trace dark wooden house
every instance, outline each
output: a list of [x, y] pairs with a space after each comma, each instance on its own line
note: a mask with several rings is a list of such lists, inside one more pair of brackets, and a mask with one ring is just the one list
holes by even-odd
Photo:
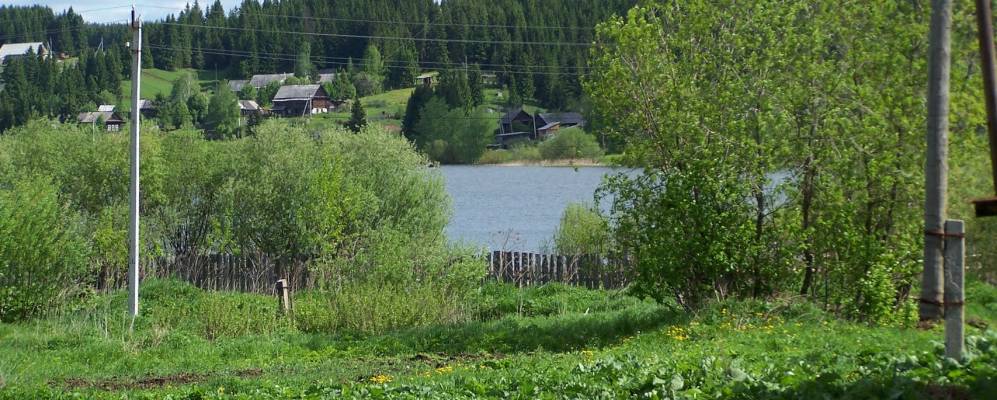
[[153, 101], [145, 99], [139, 99], [139, 108], [140, 114], [142, 118], [155, 118], [158, 114], [158, 107]]
[[321, 85], [314, 84], [312, 85], [290, 85], [282, 86], [274, 97], [273, 102], [272, 112], [277, 115], [288, 117], [299, 116], [304, 116], [329, 112], [334, 106], [328, 94]]
[[96, 112], [83, 112], [78, 115], [78, 122], [82, 124], [90, 124], [96, 128], [98, 124], [105, 130], [109, 132], [118, 132], [122, 130], [124, 123], [123, 119], [115, 110], [113, 105], [101, 105]]

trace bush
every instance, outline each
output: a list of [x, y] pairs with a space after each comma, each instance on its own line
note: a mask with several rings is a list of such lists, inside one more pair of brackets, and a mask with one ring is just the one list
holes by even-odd
[[605, 255], [609, 249], [611, 240], [609, 231], [608, 220], [594, 207], [573, 203], [568, 205], [561, 217], [560, 224], [554, 238], [554, 242], [558, 254], [567, 255]]
[[75, 280], [82, 275], [86, 267], [87, 247], [79, 228], [76, 215], [63, 207], [55, 188], [47, 179], [18, 181], [8, 189], [0, 189], [0, 321], [8, 322], [20, 320], [42, 313], [72, 293]]
[[588, 134], [579, 128], [574, 127], [562, 130], [552, 137], [544, 141], [539, 144], [539, 150], [542, 158], [548, 160], [583, 158], [599, 158], [603, 153], [595, 137]]

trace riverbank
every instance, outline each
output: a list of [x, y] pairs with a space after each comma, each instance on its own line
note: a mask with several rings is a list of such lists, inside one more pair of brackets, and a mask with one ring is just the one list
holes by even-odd
[[532, 167], [609, 167], [613, 166], [606, 163], [601, 159], [563, 159], [559, 160], [518, 160], [493, 163], [481, 163], [476, 165], [498, 166], [507, 167], [523, 167], [527, 166]]

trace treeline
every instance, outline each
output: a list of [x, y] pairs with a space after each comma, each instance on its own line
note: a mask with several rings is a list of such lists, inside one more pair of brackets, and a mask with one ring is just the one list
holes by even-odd
[[75, 54], [84, 49], [89, 48], [88, 34], [93, 33], [100, 37], [99, 30], [89, 29], [82, 17], [70, 8], [62, 13], [56, 15], [51, 8], [44, 6], [12, 6], [0, 5], [0, 43], [43, 42], [57, 52], [69, 54]]
[[0, 133], [11, 127], [22, 125], [33, 118], [44, 117], [57, 117], [62, 120], [73, 119], [81, 111], [96, 111], [99, 104], [117, 104], [121, 97], [121, 83], [129, 74], [130, 66], [126, 58], [127, 51], [124, 47], [110, 46], [99, 52], [84, 52], [73, 62], [58, 62], [54, 57], [44, 58], [34, 55], [9, 59], [0, 74], [3, 85], [0, 91]]
[[565, 99], [581, 96], [579, 74], [587, 65], [588, 48], [584, 46], [557, 44], [592, 43], [594, 25], [612, 15], [622, 13], [636, 2], [629, 0], [542, 0], [465, 0], [437, 3], [431, 0], [350, 0], [330, 2], [314, 2], [299, 0], [259, 3], [255, 0], [246, 0], [236, 9], [226, 11], [218, 0], [205, 8], [195, 2], [186, 9], [159, 22], [146, 24], [145, 30], [154, 66], [172, 70], [185, 67], [226, 70], [234, 77], [246, 77], [253, 74], [294, 71], [298, 55], [306, 48], [316, 66], [321, 69], [346, 69], [352, 60], [362, 60], [369, 45], [375, 45], [383, 55], [388, 87], [410, 86], [412, 81], [401, 75], [414, 66], [426, 70], [462, 69], [464, 63], [481, 65], [481, 69], [497, 74], [501, 83], [523, 98], [535, 98], [549, 108], [561, 108]]

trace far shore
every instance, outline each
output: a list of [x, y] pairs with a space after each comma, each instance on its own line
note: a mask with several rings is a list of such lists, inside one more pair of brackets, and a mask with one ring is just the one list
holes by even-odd
[[597, 159], [563, 159], [559, 160], [521, 160], [498, 163], [473, 164], [480, 166], [492, 166], [515, 167], [529, 166], [552, 167], [610, 167], [614, 165], [605, 163]]

